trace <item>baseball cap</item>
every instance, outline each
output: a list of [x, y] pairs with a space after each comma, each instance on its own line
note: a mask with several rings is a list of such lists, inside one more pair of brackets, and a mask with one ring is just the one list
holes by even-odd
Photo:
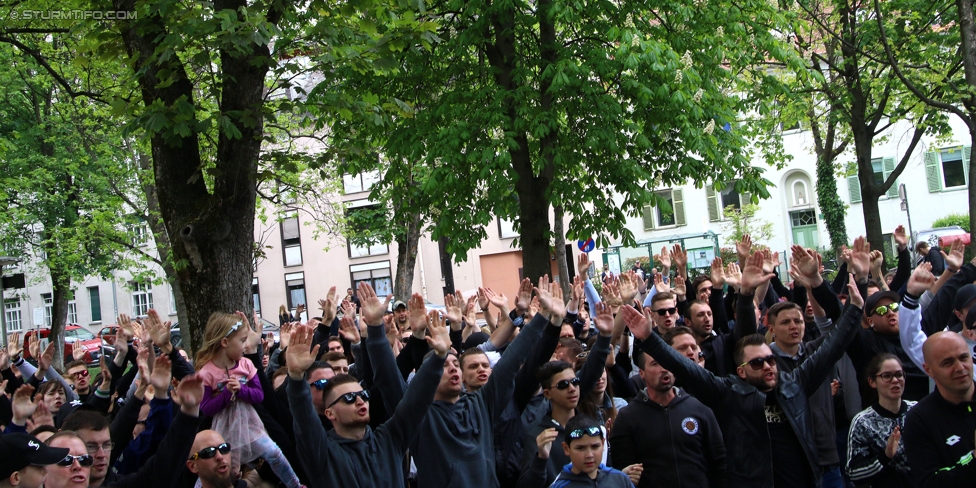
[[31, 465], [38, 466], [50, 465], [62, 460], [70, 453], [68, 448], [53, 448], [44, 444], [36, 438], [26, 433], [11, 433], [0, 436], [0, 480], [6, 480], [13, 473]]
[[479, 331], [471, 334], [469, 336], [462, 344], [462, 349], [466, 351], [467, 350], [478, 346], [483, 343], [487, 342], [490, 338], [490, 336], [483, 332]]
[[966, 308], [968, 304], [976, 298], [976, 285], [970, 284], [966, 284], [957, 291], [952, 304], [954, 310], [962, 310]]
[[865, 303], [864, 312], [867, 317], [873, 315], [879, 301], [886, 298], [892, 300], [892, 302], [899, 303], [901, 299], [898, 293], [893, 291], [879, 291], [869, 296]]
[[96, 407], [78, 400], [74, 400], [63, 405], [58, 412], [56, 420], [56, 426], [60, 427], [71, 414], [79, 410], [84, 410], [97, 411]]
[[971, 329], [976, 328], [976, 304], [975, 304], [969, 308], [967, 316], [964, 324], [966, 329]]
[[407, 304], [402, 301], [398, 300], [394, 302], [393, 306], [393, 310], [395, 310], [401, 307], [407, 308]]

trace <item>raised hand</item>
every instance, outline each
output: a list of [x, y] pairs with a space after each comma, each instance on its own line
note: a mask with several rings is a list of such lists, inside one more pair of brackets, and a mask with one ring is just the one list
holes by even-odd
[[670, 287], [663, 279], [663, 274], [655, 274], [654, 279], [654, 286], [658, 293], [664, 293], [670, 291]]
[[947, 255], [945, 251], [940, 250], [940, 253], [943, 257], [945, 261], [947, 271], [954, 273], [958, 271], [962, 264], [964, 259], [964, 246], [958, 239], [950, 245], [949, 253]]
[[50, 342], [47, 346], [44, 351], [38, 358], [38, 374], [42, 371], [46, 373], [51, 366], [54, 360], [55, 348], [54, 342]]
[[499, 293], [495, 293], [491, 288], [485, 288], [486, 294], [491, 304], [500, 310], [502, 314], [507, 316], [511, 310], [508, 299], [506, 295]]
[[909, 240], [908, 235], [904, 226], [900, 225], [894, 230], [893, 237], [897, 245], [898, 250], [901, 251], [907, 249], [908, 244]]
[[72, 347], [72, 356], [75, 361], [79, 361], [83, 359], [85, 355], [88, 351], [86, 346], [83, 344], [79, 344], [78, 347]]
[[468, 298], [465, 308], [465, 323], [470, 327], [476, 327], [476, 318], [477, 316], [476, 305], [478, 298], [476, 295], [472, 295], [472, 296]]
[[870, 254], [871, 260], [871, 264], [870, 269], [872, 270], [872, 274], [879, 279], [881, 278], [880, 270], [881, 271], [884, 259], [883, 253], [879, 250], [873, 250]]
[[764, 257], [762, 253], [758, 252], [748, 258], [746, 266], [742, 271], [742, 276], [740, 284], [741, 293], [745, 295], [752, 295], [759, 286], [773, 277], [773, 273], [765, 273], [763, 268], [764, 264]]
[[344, 299], [340, 305], [343, 315], [344, 316], [348, 316], [355, 319], [356, 313], [356, 305], [350, 300]]
[[239, 319], [247, 332], [247, 338], [245, 344], [245, 354], [255, 354], [261, 341], [261, 333], [256, 328], [257, 324], [251, 324], [246, 315], [240, 311], [236, 311], [235, 314]]
[[614, 318], [611, 307], [603, 302], [595, 304], [594, 317], [594, 324], [600, 335], [607, 336], [611, 336], [614, 322]]
[[279, 345], [282, 350], [288, 348], [290, 344], [290, 340], [295, 324], [290, 322], [286, 322], [281, 325], [279, 332]]
[[682, 274], [674, 276], [673, 281], [674, 285], [672, 288], [672, 290], [677, 296], [682, 298], [686, 296], [686, 281]]
[[35, 390], [33, 386], [25, 384], [18, 388], [13, 395], [11, 403], [13, 422], [19, 425], [24, 425], [27, 419], [34, 415], [42, 399], [39, 394], [34, 401], [30, 400]]
[[414, 335], [419, 338], [422, 337], [427, 327], [426, 307], [422, 296], [415, 292], [408, 301], [408, 322]]
[[935, 284], [936, 280], [935, 276], [931, 273], [932, 265], [928, 262], [923, 262], [916, 267], [911, 276], [907, 284], [907, 293], [916, 297], [920, 297]]
[[530, 322], [538, 312], [539, 313], [540, 308], [539, 301], [539, 296], [534, 296], [531, 301], [528, 312], [526, 314], [527, 318]]
[[169, 327], [164, 324], [159, 315], [154, 309], [150, 309], [147, 313], [146, 330], [152, 341], [163, 353], [169, 355], [172, 351], [172, 345], [169, 338], [170, 334]]
[[668, 248], [665, 246], [661, 248], [661, 253], [653, 256], [653, 259], [659, 263], [664, 270], [669, 270], [672, 263]]
[[778, 265], [779, 263], [779, 252], [772, 252], [767, 248], [763, 250], [763, 255], [764, 259], [763, 264], [763, 273], [773, 273]]
[[725, 271], [723, 265], [723, 261], [721, 257], [717, 257], [712, 260], [710, 271], [710, 280], [714, 289], [720, 289], [726, 282]]
[[577, 267], [577, 271], [582, 275], [588, 280], [588, 270], [590, 263], [587, 253], [582, 253], [578, 256]]
[[632, 303], [636, 297], [639, 278], [636, 273], [632, 271], [630, 271], [621, 274], [619, 278], [620, 283], [619, 290], [622, 302], [624, 303]]
[[204, 394], [204, 390], [203, 379], [194, 374], [182, 378], [175, 392], [175, 396], [180, 404], [182, 412], [187, 415], [193, 417], [199, 416], [199, 406], [202, 401]]
[[6, 351], [10, 359], [13, 360], [18, 357], [22, 353], [23, 349], [21, 339], [21, 334], [18, 332], [13, 332], [8, 337], [8, 342]]
[[150, 376], [149, 381], [154, 388], [155, 398], [159, 398], [163, 399], [168, 398], [168, 392], [172, 377], [171, 370], [171, 362], [168, 356], [160, 356], [156, 361], [154, 368]]
[[671, 255], [674, 266], [678, 274], [682, 276], [686, 274], [688, 258], [687, 253], [680, 244], [675, 244], [672, 248]]
[[731, 263], [726, 267], [725, 274], [725, 278], [726, 284], [734, 289], [738, 292], [740, 286], [742, 274], [739, 265], [736, 263]]
[[365, 322], [367, 326], [373, 326], [382, 325], [384, 316], [391, 300], [393, 296], [387, 295], [385, 302], [380, 300], [377, 296], [371, 285], [365, 282], [360, 282], [358, 286], [358, 294], [360, 298], [360, 303], [362, 318]]
[[740, 240], [736, 244], [736, 250], [738, 257], [739, 261], [744, 265], [748, 259], [751, 254], [752, 242], [750, 235], [744, 233]]
[[[11, 364], [10, 363], [10, 358], [8, 354], [4, 348], [0, 348], [0, 370], [4, 371], [9, 369]], [[0, 395], [6, 389], [4, 388], [0, 390]]]
[[848, 295], [848, 302], [862, 309], [864, 305], [864, 301], [858, 290], [855, 279], [853, 274], [850, 274], [849, 278], [848, 287], [849, 292]]
[[[304, 377], [305, 372], [311, 365], [315, 361], [320, 345], [316, 344], [312, 348], [314, 331], [306, 325], [298, 325], [293, 332], [291, 339], [291, 346], [285, 351], [287, 367], [289, 376], [293, 379], [300, 379]], [[360, 298], [364, 298], [361, 293]]]
[[28, 340], [28, 350], [31, 357], [37, 359], [41, 355], [40, 349], [40, 345], [39, 332], [34, 332], [36, 333], [31, 334]]
[[327, 293], [327, 298], [318, 300], [319, 307], [322, 312], [322, 322], [326, 324], [331, 324], [335, 317], [337, 311], [336, 306], [337, 298], [336, 287], [332, 286]]
[[576, 301], [578, 303], [585, 299], [584, 284], [584, 280], [578, 275], [574, 277], [572, 289], [572, 294], [571, 299]]
[[623, 304], [618, 285], [612, 282], [607, 282], [603, 288], [603, 301], [614, 308], [619, 307]]
[[622, 313], [624, 322], [631, 331], [635, 338], [643, 341], [649, 337], [651, 333], [651, 322], [649, 318], [629, 305], [622, 307], [619, 313]]
[[[521, 281], [516, 300], [516, 313], [519, 315], [524, 315], [530, 306], [532, 298], [532, 292], [533, 288], [531, 282], [527, 277]], [[585, 254], [581, 254], [581, 262], [585, 256]]]
[[795, 265], [796, 270], [802, 277], [803, 282], [811, 288], [817, 287], [822, 283], [823, 279], [820, 273], [820, 263], [819, 256], [815, 251], [797, 246], [791, 247], [793, 259], [792, 257], [791, 269]]
[[640, 483], [640, 479], [643, 471], [642, 463], [638, 463], [625, 467], [621, 471], [629, 477], [629, 478], [635, 487]]
[[28, 423], [30, 430], [45, 425], [54, 426], [54, 417], [44, 402], [36, 399], [37, 407], [32, 417], [32, 424]]
[[360, 331], [356, 325], [354, 319], [350, 316], [343, 316], [340, 320], [340, 328], [339, 333], [342, 338], [353, 344], [357, 344], [361, 342], [361, 335]]
[[548, 459], [553, 442], [556, 440], [559, 434], [555, 428], [548, 428], [539, 434], [536, 439], [538, 450], [538, 457], [541, 459]]
[[891, 434], [888, 438], [886, 443], [885, 454], [889, 459], [893, 458], [896, 455], [901, 436], [900, 428], [897, 424], [893, 429]]
[[305, 310], [306, 307], [304, 303], [303, 303], [296, 305], [296, 319], [297, 317], [300, 321], [300, 317]]
[[485, 289], [481, 287], [478, 287], [477, 292], [477, 300], [478, 306], [483, 312], [487, 310], [489, 303], [489, 299], [485, 293]]
[[104, 355], [99, 359], [101, 382], [98, 388], [99, 391], [106, 394], [110, 394], [111, 390], [111, 386], [112, 378], [111, 372], [107, 364], [106, 357]]
[[870, 245], [864, 237], [860, 235], [854, 242], [851, 257], [850, 266], [856, 278], [859, 280], [867, 279], [867, 275], [870, 269], [870, 264], [871, 260], [870, 253], [871, 252]]
[[462, 309], [462, 301], [459, 301], [456, 295], [452, 294], [449, 294], [444, 297], [445, 307], [445, 318], [450, 322], [451, 326], [460, 326], [463, 312]]
[[451, 346], [450, 333], [445, 325], [444, 321], [438, 312], [432, 310], [428, 315], [428, 322], [427, 327], [431, 334], [425, 338], [427, 342], [439, 357], [445, 358]]

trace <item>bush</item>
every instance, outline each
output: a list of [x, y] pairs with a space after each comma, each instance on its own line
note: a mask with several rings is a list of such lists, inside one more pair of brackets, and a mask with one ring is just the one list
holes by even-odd
[[950, 214], [935, 220], [932, 224], [932, 228], [937, 228], [953, 226], [959, 226], [967, 232], [970, 232], [970, 222], [968, 214]]

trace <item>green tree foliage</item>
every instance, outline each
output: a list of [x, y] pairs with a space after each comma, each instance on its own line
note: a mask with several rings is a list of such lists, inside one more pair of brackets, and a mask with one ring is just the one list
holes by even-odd
[[[550, 208], [559, 206], [572, 218], [565, 235], [569, 239], [594, 237], [600, 247], [615, 239], [631, 245], [635, 239], [626, 226], [626, 216], [637, 216], [646, 204], [663, 203], [651, 190], [695, 182], [738, 180], [737, 189], [761, 199], [769, 196], [761, 169], [750, 165], [749, 140], [756, 141], [770, 164], [783, 159], [776, 137], [749, 121], [738, 123], [744, 114], [765, 114], [770, 95], [783, 87], [764, 70], [770, 60], [800, 67], [774, 29], [785, 20], [767, 1], [566, 2], [561, 0], [498, 2], [447, 0], [428, 5], [428, 15], [439, 22], [438, 41], [428, 49], [406, 48], [389, 77], [347, 69], [314, 90], [311, 99], [339, 92], [358, 96], [328, 121], [335, 152], [358, 170], [375, 167], [380, 153], [389, 161], [410, 161], [421, 166], [420, 191], [409, 207], [431, 217], [434, 238], [448, 236], [448, 252], [461, 260], [487, 236], [484, 229], [496, 216], [517, 222], [527, 277], [549, 272]], [[386, 177], [379, 188], [393, 187]]]
[[748, 235], [752, 238], [753, 242], [762, 243], [767, 241], [772, 238], [774, 231], [773, 224], [766, 220], [755, 216], [760, 209], [759, 205], [753, 204], [747, 204], [738, 209], [733, 206], [729, 206], [724, 209], [723, 214], [727, 220], [724, 226], [724, 234], [726, 237], [726, 241], [733, 244], [740, 241], [744, 235]]
[[952, 213], [944, 216], [934, 221], [931, 226], [933, 228], [937, 228], [953, 226], [959, 226], [967, 232], [971, 231], [969, 214], [957, 213]]

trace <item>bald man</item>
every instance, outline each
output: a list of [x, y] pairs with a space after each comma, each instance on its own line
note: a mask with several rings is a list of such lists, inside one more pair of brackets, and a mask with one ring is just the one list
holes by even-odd
[[905, 423], [903, 439], [911, 473], [919, 487], [926, 488], [953, 486], [969, 486], [976, 477], [976, 464], [973, 460], [976, 443], [976, 406], [973, 402], [974, 389], [972, 352], [965, 340], [956, 333], [945, 331], [931, 335], [923, 344], [924, 370], [936, 383], [936, 390], [924, 398], [908, 413]]
[[230, 447], [219, 433], [213, 430], [205, 430], [197, 433], [191, 449], [190, 459], [185, 462], [189, 471], [199, 477], [202, 488], [247, 488], [247, 483], [243, 480], [237, 478], [236, 473], [231, 473]]

